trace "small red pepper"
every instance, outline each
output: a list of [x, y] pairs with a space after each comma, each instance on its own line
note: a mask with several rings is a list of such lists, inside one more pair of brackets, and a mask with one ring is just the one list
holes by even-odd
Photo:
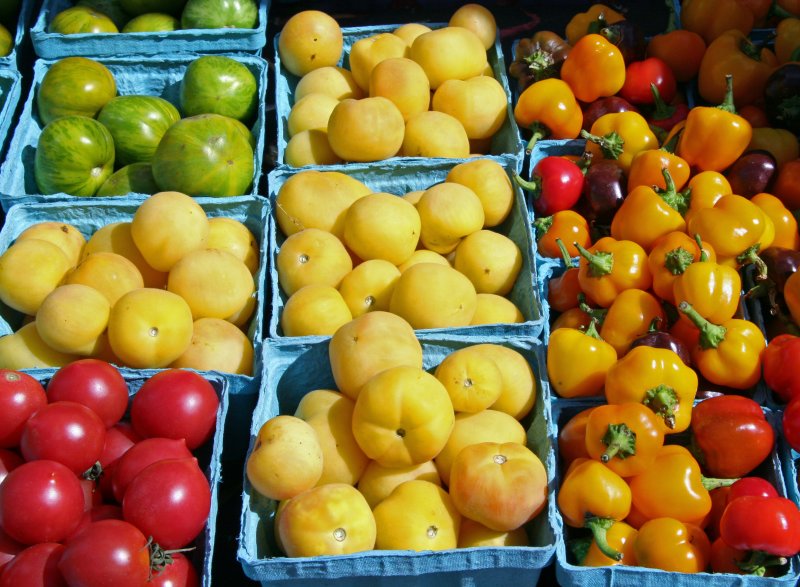
[[783, 557], [790, 557], [800, 552], [800, 511], [794, 502], [783, 497], [743, 496], [731, 501], [726, 508], [720, 522], [720, 536], [731, 547], [742, 550], [762, 551], [768, 554]]

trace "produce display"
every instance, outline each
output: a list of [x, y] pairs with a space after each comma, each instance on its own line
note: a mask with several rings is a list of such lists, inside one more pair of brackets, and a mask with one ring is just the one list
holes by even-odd
[[0, 585], [40, 584], [79, 585], [121, 585], [166, 584], [199, 585], [201, 558], [211, 556], [202, 545], [210, 523], [212, 497], [218, 478], [217, 465], [212, 463], [205, 472], [214, 435], [222, 433], [217, 419], [224, 396], [219, 380], [210, 380], [191, 370], [169, 369], [149, 377], [126, 378], [114, 365], [98, 359], [81, 359], [55, 371], [50, 379], [40, 379], [18, 371], [0, 369], [0, 402], [4, 406], [0, 432], [0, 522], [3, 532]]
[[[41, 59], [25, 66], [23, 36], [11, 41], [28, 100], [1, 111], [0, 128], [13, 127], [0, 178], [0, 398], [0, 587], [31, 584], [78, 585], [336, 584], [778, 585], [800, 581], [800, 229], [800, 5], [794, 0], [681, 0], [656, 4], [430, 3], [301, 3], [213, 0], [44, 0], [30, 44]], [[26, 10], [0, 7], [2, 26]]]

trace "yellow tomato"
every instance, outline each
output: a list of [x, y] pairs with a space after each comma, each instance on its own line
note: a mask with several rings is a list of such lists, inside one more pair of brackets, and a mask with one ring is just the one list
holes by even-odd
[[330, 16], [323, 12], [314, 10], [305, 10], [294, 15], [284, 25], [279, 36], [278, 47], [282, 65], [294, 75], [301, 76], [315, 69], [326, 66], [335, 66], [340, 59], [343, 47], [343, 37], [341, 29], [337, 22]]
[[449, 26], [419, 35], [412, 43], [409, 57], [421, 65], [429, 79], [431, 88], [435, 90], [448, 79], [468, 79], [482, 74], [487, 62], [486, 51], [480, 38], [473, 32], [465, 28], [455, 26]]
[[333, 109], [328, 124], [328, 140], [333, 151], [342, 159], [346, 161], [368, 162], [382, 160], [395, 156], [401, 148], [405, 131], [405, 123], [402, 114], [395, 104], [386, 98], [378, 96], [358, 100], [348, 99], [342, 101]]

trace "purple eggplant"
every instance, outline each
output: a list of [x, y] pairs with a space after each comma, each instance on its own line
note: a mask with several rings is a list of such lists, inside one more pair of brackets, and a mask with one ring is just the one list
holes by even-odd
[[775, 69], [766, 81], [764, 92], [764, 102], [766, 115], [773, 126], [787, 129], [796, 134], [800, 134], [800, 62], [788, 62]]
[[582, 128], [590, 132], [592, 126], [597, 119], [602, 116], [609, 113], [616, 113], [637, 110], [630, 102], [618, 96], [611, 96], [597, 99], [586, 106], [583, 113], [583, 123]]
[[639, 61], [645, 58], [647, 43], [641, 27], [634, 22], [626, 19], [608, 25], [600, 30], [600, 34], [619, 49], [623, 57], [626, 66], [635, 61]]
[[597, 224], [610, 224], [615, 212], [622, 204], [627, 193], [627, 178], [622, 170], [615, 162], [608, 160], [601, 160], [591, 164], [586, 173], [583, 192], [583, 199], [586, 204], [588, 219]]
[[670, 350], [676, 353], [687, 366], [691, 367], [692, 363], [689, 350], [685, 344], [679, 339], [668, 332], [655, 330], [640, 336], [631, 344], [631, 348], [639, 346], [645, 346]]
[[732, 193], [748, 198], [763, 192], [770, 192], [778, 171], [776, 160], [772, 154], [765, 150], [758, 149], [745, 152], [726, 170], [725, 175], [731, 186]]

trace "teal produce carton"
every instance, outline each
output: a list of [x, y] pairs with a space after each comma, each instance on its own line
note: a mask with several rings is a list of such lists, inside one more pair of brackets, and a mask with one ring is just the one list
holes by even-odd
[[11, 20], [11, 22], [2, 22], [12, 37], [13, 41], [13, 46], [9, 54], [0, 58], [0, 69], [5, 68], [17, 69], [22, 70], [20, 66], [26, 65], [24, 62], [30, 49], [30, 26], [32, 22], [36, 3], [36, 0], [21, 0], [19, 3], [19, 11], [16, 18]]
[[[266, 241], [266, 221], [268, 214], [268, 205], [264, 199], [250, 196], [223, 199], [201, 198], [197, 200], [209, 217], [228, 217], [242, 222], [259, 242], [259, 267], [255, 276], [255, 308], [246, 333], [255, 349], [251, 375], [209, 372], [226, 379], [231, 398], [231, 425], [228, 431], [231, 449], [242, 455], [247, 447], [247, 430], [251, 412], [256, 402], [257, 380], [260, 370], [263, 315], [265, 302], [264, 279], [267, 264]], [[54, 221], [73, 225], [87, 240], [98, 229], [108, 224], [120, 222], [130, 222], [141, 200], [108, 198], [93, 200], [77, 207], [70, 202], [54, 202], [16, 205], [8, 213], [5, 224], [0, 232], [0, 255], [6, 251], [23, 231], [36, 223]], [[0, 302], [0, 337], [14, 333], [22, 326], [25, 316]], [[133, 373], [153, 374], [155, 370], [129, 369]]]
[[103, 33], [62, 34], [50, 32], [49, 27], [54, 17], [62, 11], [75, 5], [72, 0], [44, 0], [30, 33], [34, 49], [38, 57], [45, 59], [57, 59], [69, 56], [100, 57], [127, 57], [135, 55], [151, 56], [168, 55], [178, 53], [228, 53], [239, 52], [256, 54], [260, 53], [266, 42], [267, 17], [270, 0], [258, 0], [258, 22], [254, 28], [181, 29], [167, 32]]
[[3, 158], [13, 130], [15, 126], [16, 122], [15, 114], [18, 106], [21, 94], [22, 80], [21, 74], [13, 68], [4, 69], [0, 68], [0, 161]]
[[[523, 314], [525, 322], [516, 324], [504, 324], [460, 327], [457, 331], [478, 336], [496, 334], [500, 332], [539, 335], [544, 325], [541, 301], [536, 288], [536, 268], [533, 261], [535, 248], [521, 191], [515, 186], [514, 204], [510, 214], [503, 223], [491, 229], [510, 238], [522, 252], [522, 266], [512, 290], [507, 296]], [[347, 174], [365, 184], [375, 192], [386, 192], [400, 196], [408, 192], [425, 189], [443, 181], [458, 161], [429, 159], [425, 160], [417, 159], [413, 165], [403, 165], [389, 160], [378, 164], [347, 166]], [[316, 170], [280, 168], [270, 172], [268, 179], [268, 192], [273, 211], [270, 217], [271, 234], [270, 249], [271, 272], [270, 276], [271, 294], [269, 337], [285, 337], [280, 324], [282, 311], [288, 298], [279, 285], [276, 259], [285, 237], [277, 223], [275, 213], [277, 196], [285, 182], [296, 174]], [[502, 166], [510, 177], [515, 172], [516, 158], [503, 156], [490, 158]], [[340, 166], [325, 171], [345, 171]]]
[[[508, 98], [507, 115], [502, 127], [493, 137], [489, 154], [494, 155], [509, 155], [517, 158], [517, 167], [521, 170], [523, 151], [523, 147], [513, 113], [508, 82], [507, 70], [500, 43], [499, 38], [489, 50], [487, 56], [494, 76], [501, 84]], [[276, 79], [275, 94], [276, 111], [278, 119], [277, 129], [278, 167], [287, 167], [285, 160], [285, 151], [289, 138], [288, 119], [294, 100], [294, 92], [300, 78], [292, 74], [282, 66], [278, 49], [278, 44], [280, 35], [276, 35], [274, 43]], [[342, 29], [344, 40], [344, 53], [339, 65], [349, 69], [349, 54], [353, 44], [359, 40], [383, 33], [391, 33], [403, 23], [394, 25], [355, 27], [346, 27]], [[394, 157], [385, 161], [373, 163], [372, 165], [381, 165], [387, 162], [397, 161], [404, 165], [415, 165], [427, 158], [411, 157]], [[442, 28], [445, 24], [422, 23], [432, 28]], [[461, 160], [452, 159], [453, 165]], [[336, 166], [323, 166], [327, 168]], [[312, 168], [317, 166], [306, 166]]]
[[[41, 193], [35, 178], [34, 165], [36, 148], [44, 125], [37, 112], [36, 98], [44, 76], [56, 61], [39, 61], [35, 63], [33, 82], [20, 116], [16, 131], [8, 149], [8, 155], [0, 171], [0, 203], [5, 211], [16, 203], [67, 200], [75, 202], [88, 200], [62, 193], [45, 195]], [[188, 65], [201, 56], [196, 54], [186, 54], [156, 57], [128, 58], [106, 58], [97, 60], [108, 68], [115, 77], [118, 95], [147, 95], [163, 98], [179, 108], [180, 84]], [[228, 56], [244, 64], [254, 75], [258, 83], [259, 99], [257, 118], [250, 130], [255, 140], [253, 179], [248, 192], [241, 195], [256, 195], [261, 177], [265, 138], [266, 107], [264, 99], [267, 85], [267, 63], [258, 56], [237, 54]]]
[[[543, 568], [550, 563], [555, 542], [560, 531], [552, 490], [548, 494], [546, 509], [525, 526], [531, 546], [523, 547], [476, 547], [439, 551], [376, 550], [348, 555], [293, 558], [284, 557], [275, 543], [273, 521], [276, 503], [261, 496], [251, 487], [245, 476], [238, 558], [248, 576], [264, 585], [314, 585], [327, 583], [342, 585], [503, 585], [517, 583], [535, 585]], [[274, 416], [294, 413], [300, 400], [312, 389], [336, 389], [329, 364], [327, 340], [287, 344], [270, 340], [264, 346], [264, 368], [258, 406], [254, 412], [251, 430], [251, 446], [262, 424]], [[544, 346], [538, 339], [530, 337], [476, 337], [439, 335], [419, 335], [423, 353], [423, 368], [431, 372], [450, 352], [478, 343], [495, 343], [515, 350], [527, 359], [536, 377], [537, 393], [533, 411], [521, 421], [527, 431], [529, 448], [541, 459], [547, 470], [549, 488], [555, 464], [552, 440], [548, 435], [550, 398], [547, 383], [541, 378], [544, 368]]]

